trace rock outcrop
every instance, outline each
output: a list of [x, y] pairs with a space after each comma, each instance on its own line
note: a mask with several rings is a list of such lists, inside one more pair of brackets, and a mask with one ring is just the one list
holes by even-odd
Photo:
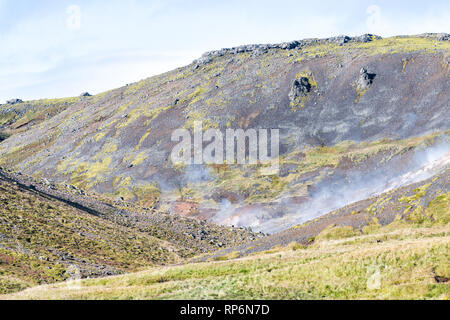
[[360, 69], [360, 74], [357, 83], [357, 88], [359, 91], [363, 91], [368, 89], [372, 84], [373, 82], [374, 77], [375, 79], [376, 74], [372, 73], [369, 73], [365, 67], [364, 67]]
[[237, 46], [239, 47], [225, 48], [204, 53], [200, 58], [193, 62], [197, 65], [204, 65], [209, 63], [216, 57], [220, 57], [229, 54], [233, 55], [246, 52], [251, 52], [255, 55], [265, 54], [269, 49], [274, 49], [291, 50], [296, 49], [300, 50], [305, 47], [316, 44], [335, 44], [342, 45], [353, 42], [359, 42], [363, 43], [372, 41], [377, 39], [381, 39], [381, 37], [370, 34], [365, 34], [365, 35], [354, 37], [344, 36], [346, 35], [321, 39], [310, 39], [298, 40], [274, 44], [256, 44]]
[[308, 78], [304, 77], [300, 77], [299, 79], [295, 79], [293, 82], [291, 90], [289, 94], [289, 97], [291, 101], [295, 100], [297, 98], [306, 96], [311, 90], [311, 85]]
[[20, 99], [17, 98], [9, 100], [5, 103], [12, 105], [20, 103], [22, 103], [24, 102]]

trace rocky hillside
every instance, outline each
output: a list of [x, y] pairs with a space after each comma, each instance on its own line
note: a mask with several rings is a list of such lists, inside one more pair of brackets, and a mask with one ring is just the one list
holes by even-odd
[[109, 203], [76, 189], [67, 190], [44, 181], [36, 181], [23, 175], [17, 175], [0, 170], [0, 293], [14, 292], [35, 285], [71, 279], [105, 276], [138, 270], [153, 265], [181, 263], [187, 258], [202, 253], [212, 252], [220, 248], [244, 243], [262, 236], [242, 229], [222, 227], [177, 216], [132, 208], [126, 203]]
[[[74, 281], [84, 291], [73, 291], [70, 283], [33, 289], [11, 297], [40, 298], [294, 298], [367, 298], [380, 297], [445, 298], [448, 291], [448, 255], [450, 132], [450, 38], [448, 34], [428, 34], [383, 39], [373, 35], [304, 40], [272, 45], [249, 45], [209, 52], [187, 66], [101, 94], [62, 99], [30, 101], [14, 99], [0, 107], [0, 293], [11, 293], [30, 286], [72, 279], [112, 275], [154, 267], [146, 272], [98, 280]], [[280, 171], [264, 174], [265, 165], [239, 165], [232, 163], [209, 165], [180, 165], [171, 162], [170, 154], [176, 142], [171, 142], [171, 133], [178, 128], [192, 129], [195, 121], [203, 121], [203, 129], [280, 129]], [[385, 272], [381, 292], [366, 288], [367, 268], [374, 265]], [[160, 265], [183, 264], [187, 261], [200, 263], [166, 267]]]
[[394, 189], [382, 194], [362, 200], [340, 208], [329, 213], [261, 239], [236, 247], [227, 248], [199, 258], [195, 258], [194, 261], [220, 260], [232, 255], [236, 258], [243, 257], [259, 252], [287, 246], [293, 242], [305, 246], [309, 246], [320, 240], [365, 235], [375, 233], [381, 229], [395, 231], [405, 226], [448, 226], [450, 222], [450, 169], [446, 169], [441, 173], [420, 182]]
[[141, 272], [100, 279], [92, 279], [35, 287], [15, 294], [0, 296], [0, 299], [249, 299], [436, 299], [449, 300], [450, 267], [448, 258], [450, 235], [448, 222], [441, 219], [446, 199], [438, 198], [425, 210], [434, 220], [411, 220], [407, 222], [395, 221], [384, 226], [373, 225], [362, 232], [350, 228], [334, 227], [323, 230], [312, 244], [304, 245], [294, 242], [286, 246], [277, 246], [265, 251], [257, 252], [237, 260], [237, 253], [233, 252], [214, 261], [186, 264], [177, 266], [157, 267]]
[[[252, 45], [210, 52], [187, 66], [120, 88], [97, 95], [60, 101], [22, 102], [0, 106], [1, 132], [10, 137], [0, 143], [0, 163], [4, 167], [56, 183], [63, 183], [108, 197], [114, 201], [122, 199], [144, 207], [206, 219], [224, 224], [247, 226], [268, 232], [274, 232], [397, 186], [395, 179], [441, 157], [448, 150], [450, 45], [448, 34], [418, 36], [396, 37], [384, 39], [372, 35], [305, 40], [273, 45]], [[171, 133], [178, 128], [191, 128], [196, 120], [202, 120], [205, 128], [280, 128], [281, 169], [278, 175], [262, 175], [256, 166], [218, 165], [177, 166], [170, 161], [170, 153], [175, 143], [170, 140]], [[350, 190], [327, 205], [321, 204], [330, 182], [340, 190]], [[285, 216], [297, 218], [277, 222]], [[417, 177], [406, 181], [412, 183], [419, 181]]]

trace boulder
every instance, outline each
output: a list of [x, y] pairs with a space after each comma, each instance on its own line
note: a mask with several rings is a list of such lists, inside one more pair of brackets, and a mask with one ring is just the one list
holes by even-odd
[[303, 97], [307, 95], [311, 90], [311, 85], [308, 78], [304, 77], [300, 77], [299, 79], [295, 79], [293, 82], [291, 90], [289, 94], [289, 97], [291, 101], [292, 101], [299, 97]]
[[376, 75], [377, 74], [371, 73], [369, 73], [365, 67], [364, 67], [360, 69], [360, 73], [359, 77], [357, 81], [357, 87], [359, 91], [363, 91], [368, 89], [371, 86]]
[[12, 105], [24, 102], [20, 99], [16, 98], [14, 99], [9, 100], [5, 103]]
[[437, 33], [437, 37], [436, 35], [438, 41], [450, 41], [450, 35], [446, 33], [439, 33], [438, 35]]

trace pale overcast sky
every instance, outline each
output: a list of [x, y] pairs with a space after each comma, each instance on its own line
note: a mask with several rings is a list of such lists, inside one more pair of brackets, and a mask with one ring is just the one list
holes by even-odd
[[384, 36], [430, 32], [450, 32], [450, 6], [448, 0], [345, 1], [323, 1], [311, 0], [275, 1], [255, 0], [199, 1], [77, 0], [0, 0], [0, 103], [11, 98], [31, 99], [76, 96], [85, 91], [95, 94], [107, 90], [185, 65], [201, 55], [205, 51], [251, 43], [273, 43], [312, 37], [326, 37], [344, 34], [353, 35], [372, 33]]

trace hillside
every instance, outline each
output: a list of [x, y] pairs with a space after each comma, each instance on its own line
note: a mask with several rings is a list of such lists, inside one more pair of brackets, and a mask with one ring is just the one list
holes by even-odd
[[232, 229], [195, 221], [190, 219], [147, 211], [131, 211], [118, 203], [114, 206], [87, 195], [69, 192], [47, 183], [37, 183], [22, 175], [17, 176], [0, 170], [0, 293], [14, 292], [30, 286], [76, 278], [96, 277], [134, 271], [154, 265], [159, 265], [179, 263], [194, 255], [249, 241], [259, 236], [241, 229]]
[[450, 170], [448, 166], [443, 172], [420, 182], [400, 187], [378, 195], [348, 205], [298, 225], [293, 226], [282, 231], [246, 244], [221, 250], [195, 258], [193, 261], [219, 260], [230, 255], [237, 257], [242, 257], [259, 252], [266, 251], [278, 246], [284, 247], [293, 242], [306, 246], [311, 245], [317, 239], [343, 235], [348, 236], [354, 236], [373, 233], [381, 229], [395, 231], [409, 224], [420, 226], [440, 225], [445, 227], [450, 221], [450, 200], [449, 196], [450, 188]]
[[349, 228], [329, 228], [320, 233], [313, 244], [306, 246], [294, 242], [284, 247], [280, 246], [239, 259], [231, 254], [221, 260], [176, 266], [153, 268], [142, 272], [107, 278], [83, 280], [76, 282], [36, 287], [19, 293], [7, 296], [0, 296], [0, 299], [448, 299], [449, 295], [448, 283], [450, 276], [449, 253], [450, 231], [448, 222], [448, 198], [448, 193], [445, 202], [441, 196], [426, 209], [426, 213], [446, 212], [446, 222], [442, 220], [427, 223], [415, 221], [404, 222], [396, 221], [383, 227], [366, 229], [362, 234]]
[[[190, 298], [278, 299], [351, 298], [448, 298], [450, 119], [450, 36], [444, 33], [386, 38], [370, 35], [301, 40], [278, 44], [244, 46], [208, 52], [190, 65], [97, 95], [30, 101], [13, 100], [0, 106], [0, 290], [1, 298], [95, 298], [153, 299]], [[279, 171], [269, 172], [267, 166], [235, 163], [182, 165], [173, 163], [170, 156], [176, 142], [170, 140], [174, 129], [193, 129], [195, 121], [202, 121], [203, 129], [280, 129]], [[53, 284], [61, 281], [88, 277], [99, 278]], [[370, 281], [381, 283], [375, 290]]]
[[[264, 223], [290, 209], [283, 205], [287, 202], [297, 204], [311, 200], [310, 190], [326, 183], [323, 178], [334, 179], [360, 171], [372, 165], [392, 167], [391, 161], [420, 144], [432, 145], [436, 135], [447, 137], [449, 101], [449, 37], [432, 35], [383, 39], [367, 35], [354, 38], [347, 37], [298, 41], [277, 45], [245, 46], [208, 53], [188, 66], [95, 96], [70, 99], [62, 104], [45, 102], [43, 110], [54, 104], [60, 107], [48, 117], [43, 117], [42, 112], [31, 109], [21, 117], [2, 121], [6, 132], [14, 132], [26, 123], [28, 130], [13, 135], [0, 144], [0, 163], [5, 167], [57, 183], [66, 183], [116, 199], [123, 199], [141, 205], [236, 225], [251, 226], [256, 229], [271, 232], [280, 230]], [[281, 171], [279, 176], [261, 176], [257, 167], [226, 165], [217, 167], [208, 165], [182, 167], [172, 164], [169, 155], [175, 143], [170, 141], [170, 134], [177, 128], [191, 128], [194, 120], [203, 120], [204, 128], [280, 128]], [[293, 81], [297, 78], [307, 82], [310, 91], [305, 95], [292, 96]], [[27, 110], [28, 101], [13, 107]], [[330, 205], [323, 213], [337, 208]], [[414, 139], [427, 136], [431, 139]]]
[[152, 268], [142, 272], [113, 277], [75, 281], [32, 288], [16, 294], [0, 296], [1, 299], [316, 299], [448, 299], [450, 292], [448, 286], [450, 275], [449, 245], [450, 241], [449, 188], [449, 169], [441, 174], [419, 183], [393, 190], [386, 194], [350, 205], [310, 222], [248, 244], [221, 251], [213, 255], [206, 255], [192, 263], [175, 266]]

